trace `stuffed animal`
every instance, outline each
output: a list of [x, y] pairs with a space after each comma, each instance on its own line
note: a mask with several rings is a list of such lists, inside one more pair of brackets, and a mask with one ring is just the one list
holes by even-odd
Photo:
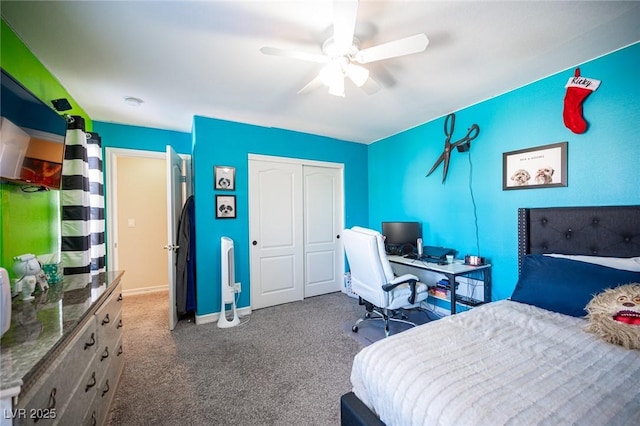
[[48, 284], [45, 276], [41, 269], [41, 265], [33, 254], [26, 254], [14, 257], [14, 262], [13, 269], [15, 274], [20, 277], [16, 282], [16, 287], [22, 289], [23, 299], [25, 301], [34, 300], [33, 293], [37, 284], [42, 292], [45, 292], [48, 288]]
[[640, 350], [640, 283], [631, 283], [611, 289], [607, 289], [593, 297], [586, 307], [588, 324], [586, 329], [608, 342], [622, 346], [626, 348]]

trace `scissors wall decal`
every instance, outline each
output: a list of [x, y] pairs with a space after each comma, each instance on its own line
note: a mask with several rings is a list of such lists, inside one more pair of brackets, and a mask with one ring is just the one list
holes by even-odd
[[440, 164], [444, 161], [444, 165], [442, 183], [445, 182], [449, 165], [451, 152], [454, 147], [458, 149], [459, 152], [466, 152], [470, 147], [470, 142], [478, 136], [479, 132], [479, 127], [477, 124], [473, 124], [468, 130], [467, 134], [463, 138], [458, 141], [451, 143], [451, 138], [453, 134], [455, 125], [455, 114], [451, 113], [446, 117], [444, 125], [444, 130], [446, 138], [444, 146], [444, 150], [431, 169], [426, 176], [431, 175]]

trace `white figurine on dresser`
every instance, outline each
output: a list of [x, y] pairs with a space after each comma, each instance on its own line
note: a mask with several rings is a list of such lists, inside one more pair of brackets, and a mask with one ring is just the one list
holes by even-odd
[[40, 263], [34, 254], [24, 254], [14, 257], [13, 272], [20, 277], [16, 283], [16, 292], [21, 291], [23, 296], [21, 300], [28, 301], [34, 299], [33, 294], [37, 283], [42, 293], [48, 289], [48, 284], [44, 275]]

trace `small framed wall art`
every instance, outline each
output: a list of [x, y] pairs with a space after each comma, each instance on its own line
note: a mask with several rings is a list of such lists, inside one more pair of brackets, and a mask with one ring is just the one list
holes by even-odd
[[503, 153], [503, 190], [528, 189], [554, 187], [567, 187], [567, 142], [561, 142], [532, 148]]
[[235, 190], [235, 168], [227, 166], [214, 166], [214, 190], [227, 190], [231, 191]]
[[236, 218], [236, 195], [216, 195], [216, 218], [219, 219]]

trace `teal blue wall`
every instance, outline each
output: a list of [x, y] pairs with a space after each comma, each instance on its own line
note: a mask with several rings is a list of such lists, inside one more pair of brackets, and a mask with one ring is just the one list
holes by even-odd
[[[584, 116], [590, 125], [586, 133], [577, 136], [564, 126], [562, 116], [566, 82], [573, 74], [573, 68], [457, 112], [453, 142], [466, 134], [467, 128], [475, 122], [480, 128], [480, 135], [473, 141], [470, 153], [453, 152], [446, 184], [441, 184], [442, 165], [429, 177], [424, 177], [443, 149], [444, 140], [443, 117], [369, 146], [368, 178], [369, 194], [369, 226], [378, 229], [383, 220], [414, 220], [422, 222], [424, 244], [454, 247], [462, 255], [469, 253], [488, 257], [493, 264], [494, 299], [502, 299], [510, 296], [517, 279], [517, 208], [525, 207], [640, 204], [640, 86], [635, 81], [640, 64], [640, 43], [581, 65], [581, 75], [602, 81], [600, 87], [584, 102]], [[568, 187], [502, 191], [502, 156], [504, 152], [544, 145], [563, 141], [568, 141]], [[479, 251], [477, 247], [472, 190], [477, 210]]]
[[132, 149], [150, 151], [166, 152], [166, 145], [170, 145], [177, 152], [183, 154], [191, 154], [192, 141], [192, 137], [190, 133], [181, 132], [142, 127], [94, 121], [93, 130], [101, 136], [103, 149], [108, 147], [113, 148]]
[[[248, 153], [344, 163], [345, 209], [345, 224], [349, 226], [366, 224], [368, 220], [367, 205], [367, 146], [360, 144], [295, 132], [200, 117], [194, 117], [195, 149], [193, 156], [197, 235], [196, 246], [198, 316], [220, 311], [220, 236], [228, 236], [235, 241], [236, 281], [242, 282], [242, 291], [238, 306], [248, 306], [250, 297], [248, 205]], [[214, 191], [213, 172], [214, 164], [236, 167], [236, 190], [232, 193]], [[216, 220], [214, 213], [215, 193], [236, 195], [237, 219]]]

